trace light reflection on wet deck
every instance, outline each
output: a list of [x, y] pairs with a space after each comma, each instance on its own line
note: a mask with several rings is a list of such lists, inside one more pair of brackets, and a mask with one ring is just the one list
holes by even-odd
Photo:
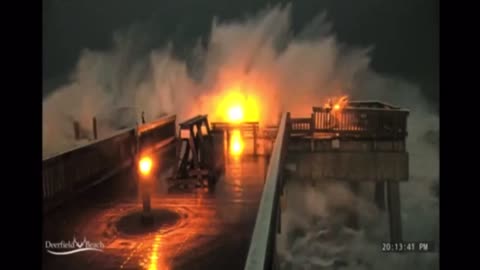
[[219, 180], [213, 192], [197, 189], [168, 192], [163, 184], [158, 185], [152, 199], [152, 209], [168, 209], [182, 216], [175, 225], [144, 234], [129, 235], [118, 231], [115, 225], [120, 218], [142, 209], [138, 199], [131, 196], [129, 200], [122, 196], [117, 196], [114, 201], [103, 198], [98, 202], [96, 198], [61, 209], [44, 220], [44, 240], [58, 241], [71, 239], [75, 235], [86, 238], [92, 242], [102, 241], [106, 247], [103, 252], [86, 252], [71, 256], [56, 256], [44, 254], [44, 269], [206, 269], [243, 269], [249, 243], [263, 186], [266, 162], [263, 156], [257, 157], [243, 157], [239, 159], [228, 159], [225, 174]]

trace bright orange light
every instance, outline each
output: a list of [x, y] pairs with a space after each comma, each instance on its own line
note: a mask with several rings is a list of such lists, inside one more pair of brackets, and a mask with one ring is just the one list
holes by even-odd
[[216, 109], [216, 116], [218, 120], [214, 121], [224, 121], [232, 123], [246, 122], [255, 121], [259, 121], [259, 108], [257, 98], [251, 94], [244, 92], [241, 87], [235, 87], [227, 88], [222, 94], [217, 96]]
[[238, 106], [231, 107], [228, 112], [228, 117], [230, 122], [241, 122], [243, 119], [243, 109], [241, 106], [237, 105]]
[[240, 141], [234, 141], [232, 147], [232, 151], [235, 155], [236, 154], [240, 153], [242, 149], [242, 145]]
[[240, 155], [243, 151], [244, 147], [243, 139], [242, 138], [239, 130], [233, 130], [230, 140], [230, 151], [231, 155], [236, 156]]
[[151, 158], [147, 156], [148, 157], [142, 157], [139, 162], [139, 169], [141, 174], [146, 176], [150, 174], [153, 164], [152, 160]]
[[338, 111], [343, 109], [343, 108], [347, 107], [348, 103], [348, 96], [341, 96], [333, 105], [332, 99], [329, 99], [327, 103], [324, 106], [329, 109], [333, 109], [334, 111]]

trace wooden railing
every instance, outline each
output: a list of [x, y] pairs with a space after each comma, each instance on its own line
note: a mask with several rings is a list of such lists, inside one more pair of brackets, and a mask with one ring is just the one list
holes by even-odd
[[230, 133], [234, 130], [240, 130], [242, 133], [242, 139], [247, 140], [252, 139], [252, 144], [253, 154], [257, 156], [257, 140], [260, 136], [259, 122], [243, 122], [239, 123], [217, 122], [212, 122], [212, 130], [217, 131], [224, 131], [226, 134], [227, 143], [227, 147], [229, 147]]
[[140, 149], [154, 151], [163, 147], [167, 143], [173, 142], [175, 138], [176, 128], [176, 116], [172, 115], [160, 119], [143, 125], [138, 128], [139, 141], [139, 145]]
[[250, 243], [245, 269], [252, 270], [274, 269], [273, 265], [276, 263], [275, 256], [276, 234], [280, 229], [280, 208], [279, 204], [280, 194], [283, 187], [283, 170], [291, 124], [289, 113], [284, 113], [279, 126], [272, 153], [270, 157], [268, 169], [257, 215], [254, 229]]
[[129, 129], [113, 136], [64, 153], [44, 160], [42, 166], [43, 198], [48, 200], [60, 195], [67, 195], [77, 189], [81, 188], [95, 180], [102, 178], [102, 176], [122, 166], [125, 161], [129, 161], [132, 158], [135, 144], [135, 134], [134, 129]]
[[345, 108], [337, 112], [327, 111], [322, 108], [317, 108], [313, 108], [314, 114], [315, 132], [336, 132], [342, 135], [350, 135], [354, 136], [382, 138], [386, 137], [391, 138], [398, 138], [407, 136], [407, 121], [408, 111], [404, 110], [398, 110], [375, 108]]
[[313, 113], [310, 118], [295, 118], [291, 120], [291, 125], [292, 135], [300, 134], [301, 135], [313, 135], [314, 132], [331, 133], [341, 136], [347, 136], [365, 138], [404, 138], [407, 134], [407, 119], [409, 112], [403, 109], [348, 107], [338, 111], [317, 107], [313, 107]]
[[303, 135], [312, 133], [314, 130], [313, 113], [311, 118], [292, 118], [290, 122], [291, 122], [291, 135]]
[[212, 122], [212, 129], [215, 130], [221, 130], [229, 132], [232, 130], [237, 129], [244, 131], [250, 132], [255, 135], [258, 134], [259, 130], [259, 122], [242, 122], [237, 124], [233, 123], [223, 122]]
[[[169, 142], [173, 143], [175, 139], [175, 116], [169, 116], [153, 122], [142, 125], [138, 128], [138, 132], [133, 128], [121, 131], [107, 138], [95, 141], [86, 145], [43, 160], [42, 165], [42, 183], [43, 189], [44, 211], [48, 211], [52, 206], [57, 204], [73, 194], [78, 192], [109, 178], [124, 169], [129, 167], [135, 159], [135, 155], [139, 146], [138, 152], [150, 148], [155, 147], [157, 143], [161, 143], [161, 147], [166, 146]], [[138, 145], [137, 142], [137, 133], [138, 135]]]

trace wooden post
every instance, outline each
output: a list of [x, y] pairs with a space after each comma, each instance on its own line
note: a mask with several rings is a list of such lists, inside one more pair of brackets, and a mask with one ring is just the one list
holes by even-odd
[[74, 121], [73, 126], [74, 124], [74, 136], [75, 140], [79, 140], [80, 138], [80, 130], [79, 123], [78, 121]]
[[[357, 212], [357, 209], [354, 209], [353, 212], [349, 213], [347, 223], [350, 227], [354, 229], [358, 229], [360, 227], [359, 220]], [[360, 187], [358, 182], [350, 182], [349, 185], [352, 192], [355, 196], [358, 196], [359, 191]]]
[[144, 190], [144, 191], [142, 195], [143, 209], [143, 213], [145, 214], [149, 214], [151, 211], [151, 206], [150, 195], [148, 190]]
[[378, 208], [383, 211], [384, 209], [385, 211], [385, 184], [382, 180], [382, 182], [375, 182], [375, 193], [374, 198], [375, 196], [375, 202]]
[[398, 242], [402, 241], [401, 215], [400, 210], [400, 199], [399, 182], [389, 181], [387, 183], [387, 191], [388, 207], [389, 213], [390, 233], [391, 241]]
[[97, 129], [97, 124], [96, 117], [93, 117], [92, 123], [93, 125], [93, 138], [96, 140], [98, 138]]
[[[212, 135], [211, 137], [212, 129], [211, 130], [210, 126], [209, 122], [207, 117], [206, 119], [205, 117], [204, 122], [206, 128], [207, 134], [210, 139], [211, 141], [212, 139]], [[207, 116], [206, 114], [205, 116]]]
[[253, 128], [253, 146], [254, 156], [257, 156], [257, 127], [254, 123]]
[[152, 225], [154, 220], [153, 221], [153, 216], [151, 210], [150, 187], [151, 189], [150, 185], [144, 183], [144, 186], [142, 192], [142, 199], [143, 211], [141, 217], [141, 222], [145, 225]]
[[311, 115], [310, 132], [309, 137], [310, 135], [310, 144], [311, 152], [314, 152], [315, 150], [315, 143], [314, 139], [315, 127], [315, 113], [312, 113]]
[[230, 127], [227, 127], [226, 131], [226, 135], [227, 139], [226, 137], [227, 143], [226, 147], [227, 149], [227, 155], [230, 157], [229, 153], [230, 155]]
[[[282, 211], [280, 202], [277, 206], [277, 219], [276, 219], [277, 234], [280, 234], [281, 232], [281, 219]], [[280, 195], [279, 197], [279, 201], [281, 199]]]
[[311, 116], [310, 131], [310, 133], [313, 137], [313, 133], [315, 132], [315, 113], [312, 113]]

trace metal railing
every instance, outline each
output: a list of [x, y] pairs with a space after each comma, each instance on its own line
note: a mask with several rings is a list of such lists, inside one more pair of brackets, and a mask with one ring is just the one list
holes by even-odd
[[284, 113], [281, 119], [270, 160], [263, 190], [257, 214], [256, 221], [249, 248], [248, 255], [246, 260], [245, 269], [251, 270], [270, 269], [274, 263], [275, 251], [275, 237], [280, 225], [280, 217], [279, 198], [283, 183], [283, 166], [285, 158], [290, 128], [290, 113]]
[[[133, 128], [122, 131], [111, 136], [71, 150], [52, 157], [47, 158], [42, 161], [42, 183], [43, 191], [44, 211], [48, 211], [53, 206], [69, 197], [73, 194], [78, 192], [107, 179], [124, 169], [129, 167], [135, 159], [135, 155], [137, 151], [137, 132], [138, 135], [140, 151], [149, 148], [155, 147], [160, 148], [174, 142], [175, 138], [175, 116], [169, 116], [161, 119], [138, 127], [138, 132]], [[160, 147], [153, 142], [160, 143]]]

